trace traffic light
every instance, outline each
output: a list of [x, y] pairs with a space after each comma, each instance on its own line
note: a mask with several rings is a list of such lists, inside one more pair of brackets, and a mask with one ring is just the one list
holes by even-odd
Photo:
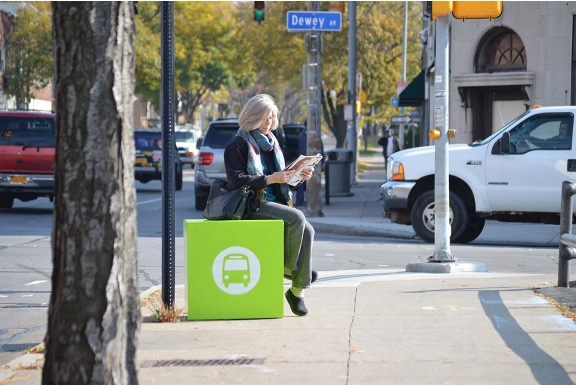
[[431, 8], [431, 15], [433, 20], [434, 20], [439, 16], [445, 16], [451, 13], [453, 5], [452, 6], [453, 1], [432, 1]]
[[452, 13], [454, 17], [462, 20], [469, 19], [491, 19], [499, 17], [502, 13], [502, 1], [454, 1]]
[[255, 1], [254, 4], [254, 20], [259, 22], [259, 23], [265, 19], [265, 2], [263, 1]]

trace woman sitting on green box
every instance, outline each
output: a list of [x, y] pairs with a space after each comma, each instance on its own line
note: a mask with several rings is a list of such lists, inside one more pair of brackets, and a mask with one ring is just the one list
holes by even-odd
[[[302, 212], [292, 206], [292, 193], [286, 183], [294, 172], [284, 171], [285, 163], [284, 157], [277, 140], [272, 131], [278, 127], [278, 108], [270, 95], [260, 94], [253, 97], [244, 106], [238, 118], [240, 128], [234, 138], [227, 144], [224, 155], [225, 167], [230, 188], [234, 189], [247, 185], [256, 190], [258, 198], [256, 205], [252, 205], [247, 219], [258, 220], [282, 219], [285, 225], [284, 260], [285, 277], [291, 279], [292, 285], [285, 295], [293, 313], [301, 317], [308, 313], [304, 301], [304, 289], [317, 279], [317, 273], [311, 270], [311, 253], [315, 231]], [[309, 180], [312, 176], [314, 169], [309, 167], [301, 173], [304, 180]], [[265, 239], [265, 235], [254, 235], [260, 237]]]

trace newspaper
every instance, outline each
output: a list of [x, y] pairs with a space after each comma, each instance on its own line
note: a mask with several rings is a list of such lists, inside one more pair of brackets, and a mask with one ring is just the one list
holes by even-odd
[[294, 170], [295, 172], [292, 176], [286, 183], [294, 187], [304, 181], [301, 173], [303, 169], [314, 167], [322, 159], [322, 155], [319, 153], [314, 156], [305, 156], [301, 155], [295, 160], [287, 166], [284, 170]]

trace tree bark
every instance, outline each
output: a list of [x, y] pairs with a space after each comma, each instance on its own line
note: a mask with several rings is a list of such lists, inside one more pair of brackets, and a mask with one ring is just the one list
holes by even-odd
[[334, 135], [336, 140], [336, 148], [342, 148], [346, 145], [347, 133], [347, 123], [344, 119], [344, 105], [337, 105], [337, 101], [327, 96], [327, 93], [324, 89], [321, 94], [322, 111], [324, 116], [325, 121]]
[[135, 39], [134, 6], [133, 2], [53, 2], [53, 30], [56, 66], [55, 77], [57, 116], [56, 183], [52, 242], [53, 260], [52, 291], [49, 310], [45, 360], [42, 377], [42, 384], [137, 384], [135, 355], [140, 316], [137, 285], [136, 222], [134, 175], [134, 155], [132, 111], [134, 95], [134, 43]]

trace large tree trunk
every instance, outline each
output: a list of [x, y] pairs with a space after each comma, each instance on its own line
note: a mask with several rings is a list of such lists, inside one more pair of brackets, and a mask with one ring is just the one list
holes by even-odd
[[134, 94], [134, 4], [130, 2], [53, 2], [53, 12], [56, 70], [55, 76], [58, 132], [57, 136], [55, 205], [52, 240], [53, 258], [52, 292], [49, 311], [45, 361], [42, 383], [49, 384], [137, 384], [135, 364], [136, 339], [140, 320], [137, 285], [136, 228], [132, 107]]

